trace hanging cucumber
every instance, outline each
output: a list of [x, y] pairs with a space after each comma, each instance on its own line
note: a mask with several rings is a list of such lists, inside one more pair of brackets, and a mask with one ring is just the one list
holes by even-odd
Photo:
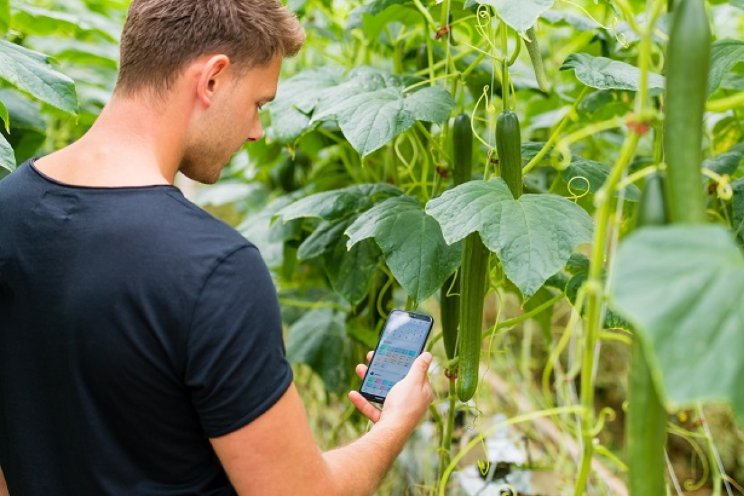
[[420, 72], [428, 68], [429, 66], [428, 53], [427, 44], [423, 43], [419, 45], [416, 51], [416, 70]]
[[664, 195], [664, 182], [662, 176], [657, 173], [650, 175], [647, 179], [642, 191], [637, 212], [636, 223], [636, 227], [660, 225], [666, 225], [669, 221], [669, 216]]
[[704, 0], [681, 0], [675, 7], [667, 54], [668, 66], [667, 70], [664, 130], [664, 148], [667, 167], [666, 191], [671, 222], [678, 223], [700, 223], [705, 221], [705, 208], [701, 175], [703, 119], [707, 94], [707, 81], [710, 63], [711, 38]]
[[[444, 347], [448, 358], [452, 360], [456, 355], [456, 347], [459, 323], [460, 303], [460, 278], [458, 274], [453, 274], [444, 283], [441, 289], [440, 302], [440, 315], [442, 327]], [[469, 115], [462, 113], [455, 118], [451, 129], [452, 135], [453, 179], [455, 187], [470, 180], [472, 175], [473, 135]]]
[[545, 71], [542, 56], [534, 26], [525, 31], [530, 41], [524, 40], [531, 60], [538, 85], [543, 92], [548, 93], [550, 89]]
[[[640, 339], [636, 336], [633, 341], [631, 363], [628, 381], [628, 411], [626, 422], [630, 492], [630, 496], [640, 496], [665, 494], [665, 455], [667, 414], [660, 400], [651, 376]], [[649, 177], [643, 189], [637, 212], [637, 227], [667, 224], [663, 181], [661, 176], [657, 174]]]
[[496, 141], [501, 173], [502, 177], [509, 187], [514, 197], [518, 198], [521, 196], [523, 188], [521, 150], [521, 136], [519, 120], [515, 112], [506, 110], [501, 112], [497, 120], [496, 131]]
[[463, 244], [463, 254], [461, 270], [460, 330], [458, 344], [459, 366], [457, 381], [457, 394], [459, 399], [464, 402], [472, 398], [475, 392], [478, 381], [481, 341], [482, 322], [484, 299], [488, 281], [488, 265], [490, 252], [483, 244], [478, 232], [474, 232], [466, 237]]

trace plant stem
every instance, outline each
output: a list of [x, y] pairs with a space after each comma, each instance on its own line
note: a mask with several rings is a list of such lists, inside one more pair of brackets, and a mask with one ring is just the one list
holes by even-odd
[[550, 137], [538, 154], [529, 161], [523, 169], [524, 176], [537, 166], [540, 162], [550, 151], [553, 146], [558, 140], [562, 131], [570, 121], [583, 98], [588, 94], [590, 87], [585, 87], [576, 99], [569, 110], [560, 122], [557, 128], [552, 132]]
[[640, 136], [632, 131], [625, 140], [621, 153], [605, 185], [597, 194], [599, 206], [597, 211], [589, 276], [587, 283], [587, 325], [582, 359], [580, 400], [582, 408], [581, 418], [582, 457], [574, 492], [575, 496], [584, 496], [594, 450], [593, 440], [594, 412], [594, 399], [593, 376], [596, 346], [602, 322], [602, 311], [604, 296], [602, 276], [609, 219], [612, 211], [613, 197], [612, 193], [633, 158]]
[[444, 432], [442, 438], [442, 442], [440, 450], [440, 457], [438, 475], [440, 478], [451, 461], [451, 450], [452, 440], [456, 410], [456, 400], [455, 379], [452, 375], [449, 379], [449, 396], [448, 394], [449, 405], [447, 421], [444, 427]]

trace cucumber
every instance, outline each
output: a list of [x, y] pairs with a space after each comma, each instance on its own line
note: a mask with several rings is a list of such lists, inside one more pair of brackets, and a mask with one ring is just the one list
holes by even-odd
[[465, 402], [473, 398], [478, 382], [484, 298], [488, 281], [488, 267], [490, 252], [483, 244], [478, 232], [474, 232], [466, 237], [463, 244], [463, 255], [461, 269], [460, 331], [458, 343], [459, 367], [457, 378], [457, 393], [459, 400]]
[[454, 163], [454, 171], [453, 175], [454, 185], [457, 186], [471, 180], [472, 176], [473, 135], [470, 117], [464, 113], [455, 117], [451, 130], [452, 134], [452, 159]]
[[667, 167], [666, 189], [670, 220], [675, 223], [701, 223], [705, 221], [704, 189], [701, 176], [703, 123], [706, 100], [711, 48], [711, 38], [704, 0], [681, 0], [675, 6], [669, 40], [667, 59], [666, 94], [664, 128], [664, 149]]
[[541, 91], [547, 93], [550, 89], [545, 71], [542, 56], [534, 26], [525, 31], [530, 41], [524, 40], [531, 60], [538, 85]]
[[523, 190], [521, 148], [521, 136], [519, 120], [515, 112], [509, 111], [502, 111], [497, 119], [496, 132], [496, 140], [500, 166], [501, 176], [508, 186], [515, 198], [519, 198]]
[[[444, 347], [448, 358], [452, 360], [456, 355], [456, 347], [460, 317], [460, 276], [454, 273], [443, 284], [440, 295], [440, 316], [442, 327]], [[451, 129], [452, 135], [453, 180], [455, 187], [470, 180], [472, 175], [473, 134], [469, 115], [462, 113], [455, 118]]]
[[[640, 340], [636, 334], [633, 341], [630, 370], [628, 380], [628, 411], [626, 419], [626, 439], [628, 450], [630, 496], [662, 495], [666, 494], [665, 479], [666, 466], [665, 461], [666, 431], [667, 414], [660, 400], [651, 376]], [[637, 227], [667, 224], [667, 220], [662, 177], [657, 174], [649, 177], [643, 189], [637, 212]]]
[[642, 191], [636, 216], [636, 227], [659, 225], [664, 225], [669, 222], [669, 218], [664, 193], [664, 182], [662, 176], [657, 173], [648, 177]]
[[417, 47], [416, 53], [416, 71], [423, 71], [429, 67], [428, 52], [427, 46], [424, 42]]

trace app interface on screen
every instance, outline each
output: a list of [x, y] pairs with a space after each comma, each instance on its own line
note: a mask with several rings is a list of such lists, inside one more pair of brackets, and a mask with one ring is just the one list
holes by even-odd
[[376, 396], [385, 397], [394, 384], [404, 378], [420, 351], [430, 325], [428, 321], [411, 317], [405, 313], [394, 313], [390, 317], [373, 360], [371, 367], [362, 387], [362, 392]]

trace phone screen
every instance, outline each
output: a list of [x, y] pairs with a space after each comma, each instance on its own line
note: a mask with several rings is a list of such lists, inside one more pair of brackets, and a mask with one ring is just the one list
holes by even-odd
[[397, 310], [393, 310], [390, 314], [384, 327], [378, 344], [360, 389], [361, 394], [369, 400], [382, 403], [393, 385], [405, 377], [416, 357], [422, 353], [425, 343], [433, 324], [433, 320], [430, 316]]

